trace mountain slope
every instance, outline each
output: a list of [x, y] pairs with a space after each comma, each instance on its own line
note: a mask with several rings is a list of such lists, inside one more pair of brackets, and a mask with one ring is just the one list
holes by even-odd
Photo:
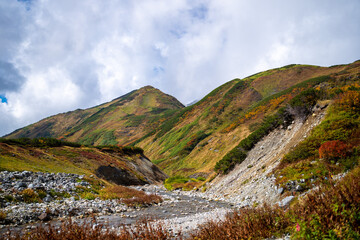
[[148, 183], [153, 183], [162, 182], [167, 176], [154, 165], [143, 154], [142, 149], [131, 147], [85, 147], [78, 144], [69, 143], [51, 139], [39, 139], [29, 140], [25, 139], [19, 140], [12, 140], [0, 139], [0, 171], [25, 171], [58, 172], [62, 172], [88, 175], [93, 175], [111, 182], [122, 185], [142, 185]]
[[293, 98], [304, 90], [323, 84], [330, 84], [328, 81], [359, 75], [359, 61], [352, 64], [329, 67], [322, 67], [303, 65], [291, 65], [259, 73], [243, 79], [235, 79], [219, 87], [210, 93], [197, 103], [180, 111], [160, 127], [155, 134], [139, 141], [138, 146], [143, 148], [150, 158], [170, 175], [183, 174], [181, 175], [201, 174], [205, 176], [212, 173], [216, 163], [221, 159], [243, 139], [258, 127], [264, 117], [274, 114], [278, 109], [284, 106]]
[[159, 117], [168, 114], [175, 110], [183, 108], [183, 105], [173, 97], [163, 93], [159, 90], [149, 86], [147, 86], [129, 93], [110, 102], [91, 108], [83, 110], [77, 110], [52, 116], [7, 135], [6, 138], [13, 138], [28, 137], [32, 138], [41, 137], [54, 137], [84, 144], [93, 145], [98, 145], [119, 144], [123, 145], [128, 144], [145, 135], [149, 132], [156, 128], [159, 121], [156, 121]]

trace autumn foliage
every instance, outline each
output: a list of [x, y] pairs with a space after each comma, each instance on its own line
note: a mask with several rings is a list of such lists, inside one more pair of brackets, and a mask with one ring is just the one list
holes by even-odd
[[348, 91], [344, 93], [343, 93], [337, 101], [336, 104], [343, 110], [355, 113], [359, 113], [360, 111], [360, 92], [358, 91]]
[[336, 160], [341, 158], [345, 158], [347, 156], [349, 147], [347, 144], [342, 141], [336, 140], [332, 140], [334, 141], [328, 141], [322, 144], [319, 149], [319, 156], [321, 159], [330, 160]]

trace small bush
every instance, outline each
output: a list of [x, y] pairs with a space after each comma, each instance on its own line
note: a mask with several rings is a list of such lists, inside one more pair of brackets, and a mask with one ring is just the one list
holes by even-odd
[[40, 199], [38, 194], [33, 190], [31, 189], [26, 189], [22, 191], [21, 194], [23, 198], [24, 202], [28, 203], [41, 202], [41, 199]]
[[175, 177], [171, 177], [165, 180], [164, 185], [166, 189], [170, 191], [175, 189], [175, 186], [178, 184], [182, 184], [186, 183], [191, 180], [190, 179], [182, 176], [173, 176]]
[[45, 198], [47, 195], [47, 193], [45, 191], [41, 190], [37, 190], [38, 197], [41, 199]]
[[227, 215], [226, 219], [220, 222], [216, 221], [211, 221], [198, 227], [198, 231], [194, 234], [192, 234], [191, 239], [230, 239], [228, 240], [237, 239], [262, 239], [272, 237], [277, 232], [284, 232], [284, 230], [289, 224], [289, 219], [285, 219], [285, 214], [283, 210], [279, 208], [272, 208], [268, 206], [257, 208], [244, 208]]
[[5, 220], [7, 215], [5, 211], [1, 210], [0, 211], [0, 222]]
[[83, 199], [90, 200], [94, 200], [96, 197], [93, 193], [89, 192], [84, 192], [86, 193], [81, 194], [81, 196]]
[[141, 196], [120, 200], [128, 206], [145, 206], [162, 202], [163, 200], [161, 197], [161, 196], [154, 194], [145, 194]]
[[199, 176], [201, 177], [197, 177], [197, 180], [201, 181], [205, 181], [206, 179], [207, 178], [203, 177]]
[[17, 200], [13, 197], [15, 196], [9, 195], [5, 195], [4, 198], [7, 202], [14, 202]]

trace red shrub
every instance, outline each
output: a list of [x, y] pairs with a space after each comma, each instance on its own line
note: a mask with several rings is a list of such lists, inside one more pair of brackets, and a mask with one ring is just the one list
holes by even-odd
[[322, 144], [319, 149], [319, 157], [326, 160], [336, 160], [341, 158], [345, 158], [347, 155], [349, 147], [347, 144], [341, 141], [337, 140], [332, 140], [334, 141], [328, 141]]

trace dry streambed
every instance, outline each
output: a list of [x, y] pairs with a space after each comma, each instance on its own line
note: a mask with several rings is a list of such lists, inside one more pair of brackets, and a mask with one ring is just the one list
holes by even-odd
[[[200, 197], [195, 193], [187, 193], [186, 195], [179, 191], [169, 192], [158, 186], [151, 185], [134, 188], [150, 193], [159, 195], [165, 200], [161, 203], [145, 207], [129, 207], [115, 200], [103, 200], [97, 199], [91, 200], [81, 199], [77, 199], [73, 196], [59, 200], [52, 199], [49, 193], [55, 191], [64, 191], [72, 193], [78, 184], [79, 185], [87, 188], [88, 184], [81, 176], [70, 174], [57, 174], [22, 172], [1, 172], [0, 176], [2, 193], [0, 197], [2, 198], [0, 211], [7, 214], [0, 224], [0, 234], [3, 234], [10, 230], [14, 232], [30, 230], [41, 224], [50, 224], [59, 225], [66, 219], [71, 216], [73, 220], [80, 223], [91, 220], [94, 215], [97, 221], [92, 224], [96, 225], [100, 224], [115, 230], [122, 225], [130, 225], [144, 219], [160, 222], [168, 230], [175, 233], [179, 231], [185, 232], [194, 229], [199, 224], [204, 223], [209, 220], [222, 219], [228, 211], [232, 208], [232, 204], [219, 201], [209, 200]], [[5, 196], [8, 196], [12, 190], [20, 191], [29, 188], [40, 188], [48, 195], [46, 200], [41, 203], [28, 203], [21, 201], [20, 196], [18, 201], [9, 202], [5, 201]]]

